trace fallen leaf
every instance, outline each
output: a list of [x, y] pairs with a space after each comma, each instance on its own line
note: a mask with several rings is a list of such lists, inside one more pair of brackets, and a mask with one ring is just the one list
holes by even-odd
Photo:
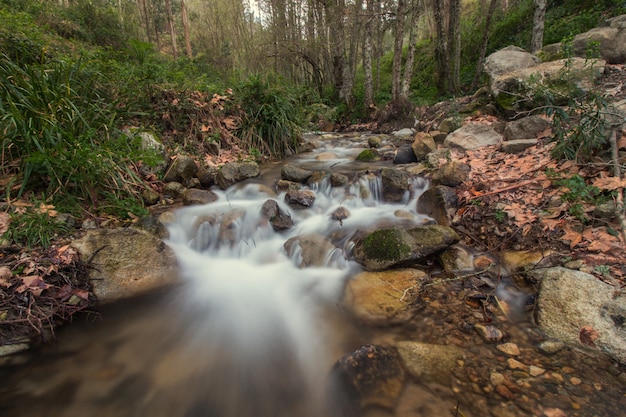
[[599, 335], [598, 331], [594, 329], [590, 326], [586, 325], [581, 328], [579, 332], [579, 338], [581, 343], [588, 346], [594, 347], [596, 346], [594, 341], [598, 339]]
[[626, 188], [626, 179], [622, 179], [617, 177], [607, 177], [603, 178], [596, 178], [592, 180], [592, 185], [597, 187], [601, 189], [610, 191], [622, 188]]
[[33, 295], [37, 296], [41, 295], [42, 291], [50, 287], [50, 285], [44, 282], [41, 276], [24, 276], [26, 277], [21, 277], [22, 281], [22, 285], [19, 286], [15, 291], [19, 293], [22, 293], [27, 290], [33, 294]]
[[0, 235], [4, 234], [8, 229], [9, 228], [10, 220], [10, 216], [8, 213], [4, 212], [0, 212]]
[[563, 236], [559, 239], [566, 242], [570, 244], [570, 248], [573, 248], [581, 242], [583, 238], [581, 233], [574, 230], [568, 225], [567, 225], [562, 228], [566, 232]]

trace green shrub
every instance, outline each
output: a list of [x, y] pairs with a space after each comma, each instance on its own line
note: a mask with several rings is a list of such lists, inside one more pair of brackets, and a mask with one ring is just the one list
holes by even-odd
[[241, 124], [236, 134], [242, 141], [242, 145], [245, 151], [255, 148], [262, 153], [272, 158], [278, 158], [298, 151], [298, 147], [301, 139], [301, 127], [303, 123], [303, 117], [301, 113], [298, 92], [295, 88], [282, 85], [277, 81], [273, 83], [269, 79], [257, 75], [251, 77], [237, 86], [234, 90], [233, 101], [242, 113]]

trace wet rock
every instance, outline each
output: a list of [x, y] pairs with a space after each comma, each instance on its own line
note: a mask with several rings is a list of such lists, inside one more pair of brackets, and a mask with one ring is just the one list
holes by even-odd
[[528, 370], [528, 366], [521, 362], [515, 359], [511, 358], [510, 357], [507, 361], [508, 367], [513, 370], [524, 370], [524, 371]]
[[564, 348], [565, 347], [565, 343], [559, 340], [547, 340], [542, 342], [538, 345], [538, 349], [545, 353], [549, 354], [553, 354], [558, 352]]
[[350, 212], [346, 207], [340, 206], [331, 213], [331, 218], [334, 220], [341, 221], [346, 219], [350, 216]]
[[515, 396], [511, 390], [505, 385], [501, 384], [502, 385], [497, 385], [495, 388], [495, 392], [503, 398], [507, 400], [511, 400], [515, 399]]
[[218, 170], [214, 168], [204, 167], [200, 167], [197, 172], [196, 175], [202, 187], [210, 187], [217, 184], [217, 176]]
[[306, 208], [311, 207], [314, 203], [316, 196], [315, 192], [308, 190], [296, 190], [294, 191], [288, 191], [285, 196], [285, 201], [292, 206], [294, 206], [297, 208]]
[[338, 157], [335, 153], [331, 152], [321, 152], [315, 156], [315, 160], [320, 161], [327, 161], [334, 160], [338, 159]]
[[501, 266], [506, 269], [509, 273], [514, 273], [531, 269], [535, 267], [552, 252], [532, 251], [524, 250], [526, 251], [508, 251], [500, 254], [500, 258]]
[[183, 195], [183, 204], [186, 205], [207, 204], [215, 201], [219, 198], [215, 193], [209, 190], [205, 190], [192, 188], [185, 191]]
[[382, 138], [379, 136], [369, 136], [367, 140], [368, 144], [369, 147], [374, 148], [379, 148], [382, 144]]
[[623, 326], [626, 321], [626, 295], [616, 294], [613, 287], [599, 280], [593, 275], [560, 267], [547, 268], [529, 272], [533, 278], [541, 282], [537, 302], [537, 320], [540, 327], [551, 337], [580, 346], [596, 347], [622, 362], [626, 362], [626, 333]]
[[381, 170], [382, 194], [384, 201], [391, 202], [401, 202], [408, 187], [408, 178], [404, 173], [398, 170], [390, 168], [384, 168]]
[[497, 349], [502, 352], [510, 356], [519, 356], [521, 352], [520, 351], [518, 346], [514, 343], [504, 343], [496, 346]]
[[463, 357], [464, 351], [455, 345], [443, 345], [409, 341], [401, 341], [396, 344], [399, 354], [409, 374], [420, 383], [426, 383], [433, 382], [449, 386], [452, 375], [451, 371], [456, 365], [457, 359]]
[[237, 183], [248, 179], [258, 177], [260, 173], [259, 165], [255, 162], [230, 162], [223, 165], [219, 170], [216, 176], [216, 181], [220, 188], [224, 189], [224, 190]]
[[294, 223], [291, 215], [287, 212], [281, 209], [277, 201], [273, 200], [268, 200], [261, 206], [261, 212], [264, 218], [266, 218], [270, 223], [275, 231], [281, 231], [289, 229], [293, 227]]
[[444, 141], [444, 146], [452, 148], [457, 148], [465, 150], [476, 149], [484, 146], [495, 145], [499, 144], [501, 140], [501, 135], [488, 125], [476, 123], [469, 123], [449, 134]]
[[391, 348], [375, 345], [365, 345], [342, 357], [336, 362], [331, 372], [331, 391], [347, 398], [342, 415], [346, 416], [361, 415], [359, 410], [365, 407], [373, 405], [388, 408], [393, 408], [397, 402], [402, 390], [405, 377], [401, 363], [397, 355]]
[[427, 215], [435, 220], [440, 225], [451, 226], [453, 216], [458, 206], [458, 197], [454, 189], [443, 185], [438, 185], [430, 188], [420, 195], [416, 205], [416, 209], [418, 213]]
[[406, 139], [410, 139], [410, 138], [415, 132], [415, 130], [411, 128], [404, 128], [397, 131], [392, 132], [391, 135], [397, 138]]
[[164, 180], [170, 182], [174, 181], [177, 182], [183, 182], [188, 180], [195, 176], [197, 168], [194, 160], [190, 156], [184, 155], [178, 155], [171, 163], [164, 176]]
[[529, 374], [534, 377], [536, 377], [541, 375], [545, 373], [546, 371], [545, 369], [538, 367], [534, 365], [530, 365], [529, 368]]
[[364, 162], [374, 162], [379, 161], [381, 160], [381, 156], [379, 152], [375, 149], [374, 148], [370, 148], [364, 150], [360, 152], [356, 159], [357, 161]]
[[402, 144], [398, 149], [393, 159], [393, 163], [399, 165], [404, 164], [408, 164], [418, 162], [418, 160], [410, 144]]
[[516, 140], [512, 140], [501, 143], [500, 150], [505, 153], [514, 154], [520, 153], [529, 148], [533, 146], [537, 145], [538, 141], [537, 139], [518, 139]]
[[492, 325], [488, 324], [487, 325], [483, 324], [475, 324], [474, 328], [479, 335], [485, 342], [489, 343], [493, 343], [500, 342], [504, 337], [504, 333], [496, 327]]
[[439, 259], [444, 271], [451, 273], [474, 271], [474, 257], [471, 251], [466, 245], [456, 244], [448, 247], [439, 255]]
[[504, 140], [509, 141], [523, 139], [535, 139], [539, 138], [541, 134], [551, 127], [551, 125], [549, 121], [542, 117], [537, 115], [533, 115], [513, 121], [507, 123], [504, 130]]
[[156, 191], [151, 188], [147, 188], [142, 191], [141, 195], [143, 200], [145, 204], [149, 206], [154, 205], [158, 203], [160, 199], [160, 194]]
[[331, 186], [335, 187], [339, 187], [344, 186], [348, 184], [349, 180], [348, 176], [338, 173], [331, 173], [330, 176], [330, 180]]
[[436, 144], [433, 138], [429, 133], [425, 132], [419, 132], [415, 134], [413, 142], [411, 146], [414, 153], [418, 161], [424, 160], [429, 153], [433, 151], [437, 148]]
[[313, 175], [312, 171], [311, 171], [297, 167], [291, 164], [285, 164], [281, 170], [281, 178], [284, 180], [290, 181], [298, 183], [306, 183], [308, 179]]
[[320, 266], [327, 266], [332, 253], [337, 249], [328, 238], [324, 236], [316, 234], [306, 234], [293, 237], [287, 240], [283, 246], [288, 256], [295, 259], [297, 264], [300, 268]]
[[302, 188], [301, 184], [296, 182], [285, 180], [278, 180], [276, 186], [276, 191], [279, 192], [283, 192], [294, 191], [298, 190]]
[[225, 245], [232, 246], [240, 242], [245, 237], [242, 235], [241, 226], [243, 220], [247, 214], [246, 210], [242, 208], [236, 208], [225, 213], [221, 218], [218, 237], [220, 244]]
[[362, 272], [353, 277], [348, 283], [344, 291], [343, 304], [356, 318], [365, 323], [373, 325], [390, 325], [404, 323], [411, 319], [416, 311], [416, 303], [421, 283], [428, 275], [422, 271], [413, 269], [400, 269], [375, 272]]
[[470, 169], [469, 165], [456, 161], [452, 161], [441, 166], [432, 174], [432, 182], [436, 185], [442, 185], [451, 187], [455, 187], [461, 184], [467, 180], [469, 175]]
[[164, 196], [176, 199], [182, 197], [186, 190], [186, 188], [179, 182], [172, 181], [174, 182], [169, 182], [165, 184], [163, 191]]
[[354, 259], [367, 270], [374, 271], [411, 264], [443, 249], [459, 241], [458, 235], [450, 227], [439, 225], [426, 225], [409, 228], [397, 228], [381, 229], [367, 234], [356, 240], [354, 250]]
[[109, 302], [124, 298], [135, 296], [160, 287], [177, 282], [177, 264], [175, 256], [172, 250], [156, 236], [146, 231], [132, 228], [92, 229], [82, 238], [72, 242], [72, 246], [77, 249], [82, 259], [91, 261], [93, 268], [89, 270], [89, 278], [93, 284], [93, 291], [100, 302]]

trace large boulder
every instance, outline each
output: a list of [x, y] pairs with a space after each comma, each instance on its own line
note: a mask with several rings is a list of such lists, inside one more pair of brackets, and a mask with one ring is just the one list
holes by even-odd
[[516, 70], [494, 77], [490, 85], [491, 94], [502, 110], [517, 112], [537, 107], [546, 103], [536, 96], [535, 92], [541, 89], [552, 89], [555, 100], [554, 104], [566, 104], [573, 88], [583, 91], [589, 91], [593, 89], [595, 80], [599, 78], [604, 71], [607, 61], [595, 59], [590, 60], [577, 57], [564, 59], [542, 63], [531, 67]]
[[296, 263], [300, 268], [307, 267], [312, 267], [327, 266], [329, 261], [333, 259], [333, 255], [336, 250], [336, 248], [328, 238], [322, 235], [316, 234], [305, 234], [290, 238], [285, 242], [283, 246], [288, 256], [294, 259]]
[[353, 277], [348, 283], [344, 292], [343, 305], [360, 321], [370, 325], [392, 325], [404, 323], [410, 320], [416, 314], [416, 303], [422, 281], [427, 277], [426, 273], [420, 270], [408, 268], [374, 272], [362, 272]]
[[288, 181], [291, 181], [297, 183], [306, 183], [308, 179], [314, 174], [311, 171], [297, 167], [291, 164], [285, 164], [281, 170], [281, 179]]
[[488, 125], [480, 123], [469, 123], [449, 134], [444, 141], [444, 147], [457, 148], [465, 150], [476, 149], [485, 146], [495, 145], [499, 144], [502, 138], [501, 134]]
[[260, 176], [260, 169], [257, 163], [253, 162], [229, 162], [222, 166], [216, 176], [216, 182], [222, 189], [226, 189], [235, 184], [250, 178], [254, 178]]
[[504, 130], [504, 140], [508, 141], [522, 139], [536, 139], [544, 132], [551, 127], [551, 123], [545, 118], [538, 115], [532, 115], [516, 120], [507, 123]]
[[438, 185], [430, 188], [420, 195], [417, 201], [416, 206], [417, 212], [428, 216], [434, 219], [439, 225], [450, 226], [454, 215], [458, 206], [458, 197], [454, 189], [443, 185]]
[[164, 178], [165, 181], [170, 182], [179, 182], [183, 183], [189, 180], [195, 176], [197, 169], [195, 162], [190, 156], [184, 155], [178, 155], [171, 163], [166, 172]]
[[491, 54], [485, 59], [484, 70], [492, 81], [496, 78], [504, 74], [514, 71], [535, 66], [541, 61], [532, 54], [527, 52], [521, 48], [514, 46], [508, 46]]
[[384, 201], [391, 202], [401, 202], [408, 188], [408, 178], [403, 172], [392, 168], [383, 168], [381, 171], [382, 193]]
[[414, 153], [418, 161], [423, 161], [429, 153], [435, 150], [437, 146], [433, 138], [430, 133], [424, 132], [419, 132], [415, 134], [414, 140], [411, 146]]
[[394, 267], [408, 266], [459, 241], [459, 237], [454, 230], [447, 226], [437, 225], [424, 225], [408, 228], [390, 228], [377, 230], [360, 237], [356, 240], [353, 252], [355, 260], [363, 266], [367, 271], [378, 271]]
[[609, 26], [594, 28], [584, 33], [579, 34], [574, 37], [573, 44], [573, 51], [577, 56], [585, 57], [592, 42], [597, 46], [600, 57], [607, 61], [610, 64], [622, 64], [626, 63], [626, 15], [621, 15], [608, 20]]
[[173, 251], [158, 237], [143, 230], [131, 228], [118, 228], [114, 229], [101, 229], [89, 230], [85, 236], [71, 243], [76, 248], [82, 259], [89, 260], [92, 267], [89, 271], [89, 278], [93, 284], [93, 292], [100, 302], [108, 302], [139, 295], [158, 288], [177, 282], [177, 263]]
[[611, 355], [621, 362], [626, 364], [626, 296], [616, 293], [615, 288], [586, 273], [561, 267], [530, 271], [530, 277], [541, 282], [537, 302], [538, 311], [537, 318], [539, 325], [547, 335], [575, 345], [596, 348]]

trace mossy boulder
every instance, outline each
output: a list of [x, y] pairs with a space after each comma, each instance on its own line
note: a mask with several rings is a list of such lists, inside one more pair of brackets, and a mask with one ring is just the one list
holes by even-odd
[[375, 149], [373, 148], [369, 148], [364, 150], [357, 156], [356, 160], [362, 162], [373, 162], [380, 161], [381, 159], [380, 153]]
[[459, 237], [454, 230], [447, 226], [437, 225], [424, 225], [408, 228], [394, 228], [380, 229], [367, 234], [356, 240], [353, 254], [356, 261], [369, 271], [378, 271], [390, 268], [406, 266], [423, 259], [459, 241]]

